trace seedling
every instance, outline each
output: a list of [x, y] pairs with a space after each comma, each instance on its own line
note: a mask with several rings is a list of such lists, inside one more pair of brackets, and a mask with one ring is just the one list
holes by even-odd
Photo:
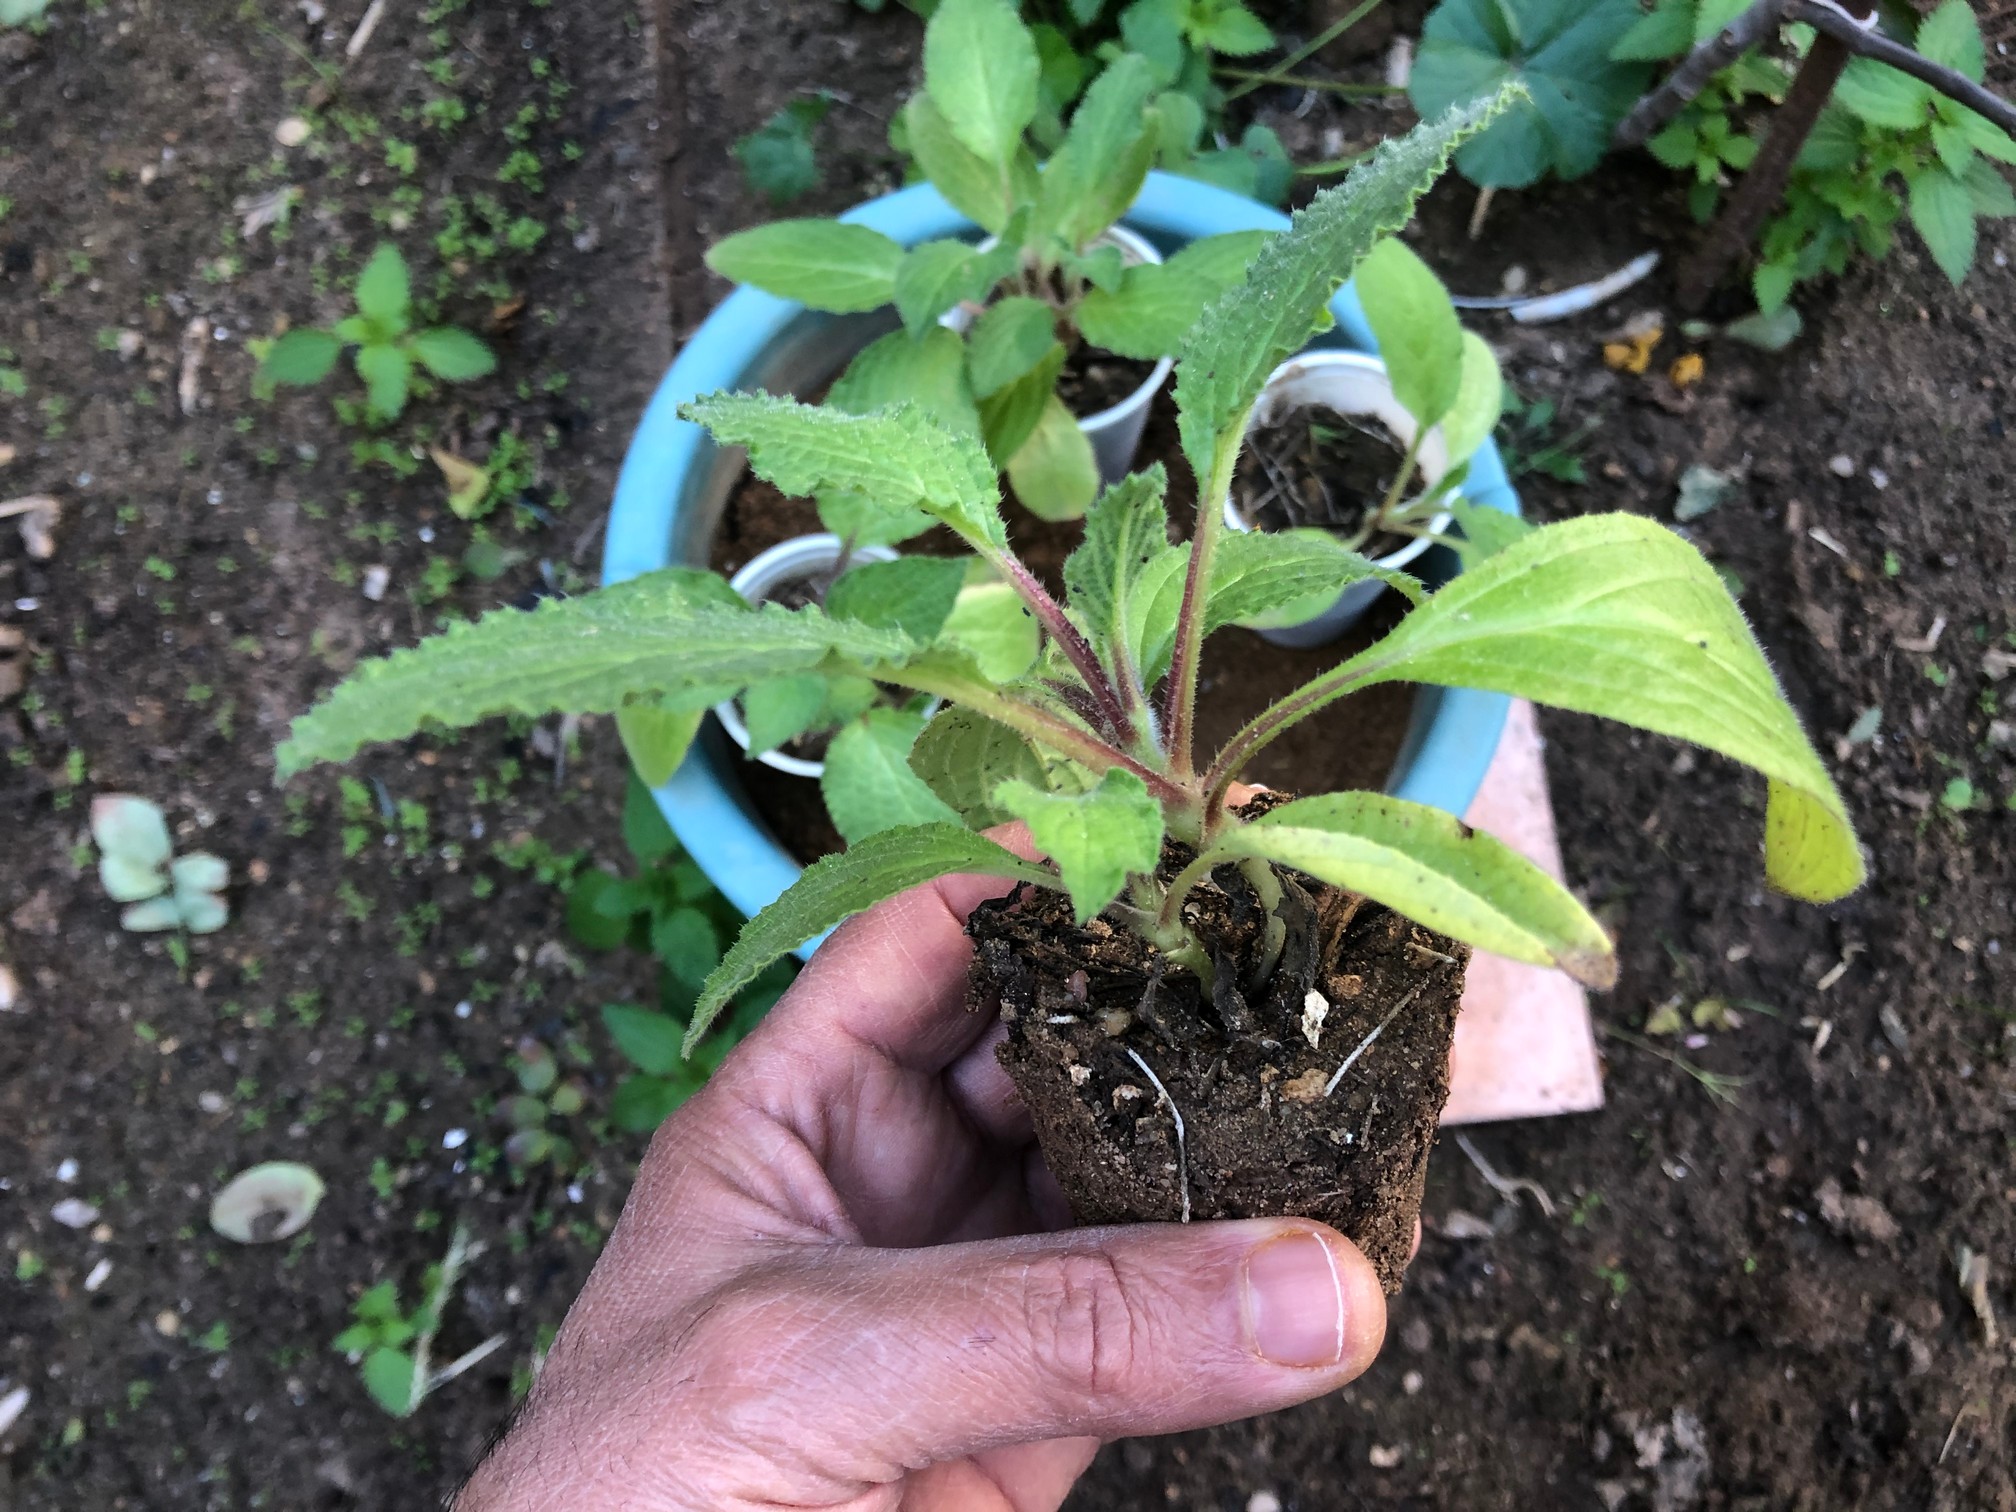
[[772, 204], [780, 206], [811, 192], [821, 181], [812, 132], [830, 111], [834, 97], [823, 92], [795, 99], [774, 114], [761, 128], [735, 141], [731, 151], [741, 165], [748, 184]]
[[[521, 613], [497, 613], [361, 670], [297, 723], [277, 762], [282, 775], [436, 723], [455, 728], [504, 710], [598, 710], [792, 676], [869, 677], [945, 700], [909, 760], [947, 816], [888, 827], [817, 863], [747, 926], [704, 985], [685, 1040], [689, 1049], [764, 965], [864, 907], [947, 873], [981, 873], [1026, 885], [973, 915], [975, 1000], [1002, 1003], [1008, 1063], [1075, 1212], [1092, 1221], [1293, 1211], [1323, 1215], [1359, 1240], [1392, 1288], [1404, 1269], [1468, 946], [1559, 969], [1600, 988], [1617, 972], [1609, 935], [1562, 885], [1507, 846], [1428, 806], [1369, 791], [1238, 802], [1233, 784], [1253, 756], [1305, 717], [1366, 686], [1406, 681], [1499, 691], [1698, 743], [1766, 774], [1765, 876], [1794, 897], [1831, 900], [1860, 885], [1865, 867], [1843, 804], [1722, 582], [1693, 546], [1645, 518], [1610, 513], [1534, 528], [1430, 596], [1410, 577], [1377, 569], [1323, 533], [1227, 534], [1217, 508], [1200, 509], [1188, 545], [1170, 545], [1159, 470], [1129, 478], [1098, 501], [1056, 600], [1008, 547], [995, 473], [979, 440], [907, 405], [858, 416], [760, 395], [715, 394], [685, 407], [787, 494], [843, 491], [932, 515], [999, 573], [1044, 631], [1048, 647], [1030, 673], [1000, 682], [934, 640], [938, 626], [908, 598], [863, 602], [847, 613], [733, 602], [717, 577], [675, 568]], [[1516, 96], [1510, 89], [1385, 145], [1258, 253], [1244, 283], [1214, 300], [1187, 341], [1177, 385], [1184, 453], [1206, 502], [1223, 499], [1265, 377], [1317, 329], [1339, 284], [1407, 215], [1455, 149]], [[1213, 628], [1319, 600], [1370, 574], [1394, 586], [1413, 607], [1389, 633], [1256, 716], [1213, 754], [1196, 749], [1200, 655]], [[978, 832], [1008, 818], [1025, 821], [1038, 861]]]
[[551, 1049], [530, 1036], [519, 1040], [512, 1063], [519, 1093], [506, 1099], [499, 1107], [499, 1117], [513, 1130], [504, 1142], [504, 1155], [514, 1168], [524, 1171], [543, 1164], [559, 1171], [572, 1167], [576, 1157], [575, 1145], [559, 1126], [580, 1114], [587, 1103], [585, 1088], [578, 1078], [561, 1079], [559, 1063]]
[[132, 932], [182, 931], [205, 935], [222, 928], [230, 913], [222, 893], [229, 881], [228, 863], [204, 851], [176, 856], [162, 809], [148, 800], [130, 795], [104, 795], [92, 802], [91, 831], [100, 852], [99, 873], [102, 886], [112, 900], [130, 905], [121, 914], [121, 927]]
[[410, 1417], [427, 1395], [490, 1355], [505, 1343], [505, 1335], [494, 1336], [438, 1370], [429, 1369], [429, 1357], [445, 1308], [465, 1266], [480, 1254], [483, 1246], [471, 1243], [466, 1229], [457, 1226], [443, 1261], [425, 1269], [419, 1303], [409, 1312], [401, 1305], [397, 1283], [387, 1280], [364, 1291], [352, 1305], [353, 1322], [331, 1342], [357, 1366], [367, 1391], [379, 1406], [394, 1417]]
[[[985, 247], [946, 237], [908, 249], [873, 228], [829, 220], [786, 220], [730, 236], [709, 251], [708, 264], [723, 275], [830, 313], [862, 312], [894, 305], [905, 327], [863, 350], [835, 384], [827, 402], [852, 413], [912, 402], [948, 429], [979, 438], [1027, 507], [1049, 519], [1076, 518], [1091, 503], [1101, 481], [1093, 447], [1057, 390], [1068, 365], [1079, 372], [1096, 352], [1144, 366], [1173, 355], [1205, 304], [1240, 273], [1265, 233], [1235, 233], [1199, 240], [1166, 262], [1133, 264], [1106, 235], [1138, 195], [1164, 131], [1153, 67], [1134, 53], [1117, 57], [1086, 91], [1056, 152], [1041, 173], [1025, 137], [1038, 109], [1042, 70], [1036, 41], [1005, 0], [944, 0], [926, 29], [924, 88], [899, 115], [904, 139], [923, 173], [952, 206], [991, 235]], [[896, 542], [929, 526], [915, 510], [890, 511], [886, 502], [832, 490], [819, 499], [828, 529], [852, 542]], [[1094, 408], [1118, 403], [1142, 382], [1143, 370], [1128, 373]]]
[[329, 329], [303, 328], [287, 332], [272, 343], [258, 369], [257, 382], [270, 390], [271, 385], [314, 386], [329, 376], [344, 349], [354, 347], [353, 364], [366, 389], [366, 416], [381, 423], [395, 420], [403, 412], [413, 388], [416, 367], [438, 379], [451, 382], [471, 381], [494, 372], [497, 359], [477, 335], [453, 326], [414, 330], [410, 277], [405, 260], [393, 244], [381, 243], [358, 276], [354, 291], [357, 312]]

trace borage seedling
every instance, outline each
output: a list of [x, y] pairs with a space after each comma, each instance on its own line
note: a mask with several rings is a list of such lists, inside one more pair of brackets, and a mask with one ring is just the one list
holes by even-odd
[[[1469, 945], [1564, 970], [1597, 987], [1614, 980], [1612, 942], [1583, 906], [1543, 870], [1440, 810], [1372, 792], [1232, 804], [1233, 781], [1254, 755], [1299, 721], [1358, 689], [1399, 681], [1494, 690], [1697, 742], [1767, 775], [1766, 876], [1795, 897], [1832, 900], [1860, 884], [1864, 865], [1843, 805], [1722, 583], [1694, 548], [1658, 525], [1619, 513], [1535, 528], [1437, 592], [1376, 568], [1320, 533], [1226, 534], [1216, 507], [1200, 509], [1189, 545], [1170, 545], [1159, 472], [1132, 477], [1099, 499], [1056, 601], [1007, 547], [995, 473], [980, 442], [908, 406], [857, 417], [760, 395], [720, 394], [686, 408], [789, 494], [838, 489], [930, 513], [1011, 583], [1047, 636], [1044, 656], [1026, 677], [994, 683], [899, 603], [861, 603], [851, 615], [744, 605], [707, 573], [667, 570], [526, 613], [499, 613], [364, 668], [300, 721], [278, 757], [282, 774], [436, 722], [459, 727], [496, 712], [603, 711], [792, 676], [868, 677], [946, 700], [911, 760], [956, 818], [885, 829], [816, 864], [746, 927], [702, 989], [688, 1047], [742, 984], [798, 943], [893, 894], [950, 873], [984, 873], [1027, 885], [973, 914], [975, 1002], [999, 1003], [1010, 1030], [1002, 1055], [1032, 1110], [1047, 1159], [1082, 1219], [1296, 1214], [1321, 1217], [1353, 1236], [1394, 1288], [1405, 1265]], [[1328, 300], [1363, 256], [1401, 226], [1454, 149], [1516, 93], [1508, 89], [1382, 147], [1257, 255], [1244, 283], [1213, 302], [1186, 343], [1177, 389], [1184, 452], [1209, 506], [1224, 497], [1262, 381], [1321, 324]], [[1208, 758], [1194, 748], [1199, 658], [1213, 628], [1334, 595], [1367, 574], [1389, 581], [1414, 606], [1391, 632], [1258, 715]], [[1005, 817], [1025, 820], [1038, 861], [976, 831]]]
[[366, 416], [378, 422], [394, 420], [403, 412], [413, 385], [415, 367], [443, 381], [469, 381], [489, 375], [496, 367], [496, 357], [480, 338], [455, 326], [414, 330], [410, 280], [407, 265], [395, 245], [381, 243], [358, 276], [354, 292], [357, 312], [329, 329], [303, 328], [284, 333], [267, 349], [255, 378], [261, 385], [313, 386], [328, 377], [345, 347], [356, 347], [353, 364], [367, 391]]
[[[1165, 263], [1134, 263], [1106, 235], [1138, 195], [1163, 138], [1154, 67], [1138, 54], [1119, 55], [1087, 89], [1055, 154], [1041, 171], [1024, 137], [1038, 111], [1040, 71], [1036, 42], [1005, 0], [944, 0], [926, 29], [924, 89], [900, 113], [904, 139], [926, 177], [954, 208], [991, 234], [991, 246], [942, 237], [908, 249], [871, 227], [821, 219], [786, 220], [729, 236], [707, 254], [716, 272], [821, 311], [850, 314], [894, 305], [905, 327], [864, 349], [833, 387], [828, 403], [857, 413], [911, 401], [950, 429], [980, 438], [1030, 510], [1049, 518], [1076, 518], [1091, 502], [1101, 481], [1092, 446], [1057, 390], [1067, 362], [1087, 347], [1145, 363], [1173, 356], [1207, 301], [1238, 276], [1266, 232], [1238, 232], [1198, 240]], [[856, 543], [901, 541], [930, 524], [916, 513], [836, 486], [819, 494], [827, 528]]]
[[162, 809], [150, 801], [133, 795], [107, 794], [93, 800], [90, 827], [100, 851], [99, 873], [102, 886], [112, 900], [130, 905], [121, 914], [121, 928], [134, 932], [181, 930], [195, 934], [215, 933], [229, 918], [229, 907], [223, 893], [229, 882], [229, 865], [217, 856], [202, 851], [176, 856]]

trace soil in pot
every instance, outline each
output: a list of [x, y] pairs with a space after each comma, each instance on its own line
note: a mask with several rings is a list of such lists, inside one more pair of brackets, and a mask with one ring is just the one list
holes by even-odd
[[[1315, 526], [1352, 540], [1368, 528], [1403, 465], [1405, 449], [1385, 427], [1361, 417], [1346, 417], [1320, 406], [1305, 406], [1250, 432], [1234, 481], [1234, 501], [1247, 524], [1266, 531]], [[1405, 548], [1411, 538], [1395, 532], [1379, 530], [1356, 547], [1375, 559]]]
[[[1382, 685], [1347, 698], [1293, 727], [1258, 756], [1242, 775], [1246, 780], [1283, 790], [1311, 792], [1383, 787], [1407, 734], [1415, 691], [1406, 685]], [[1200, 745], [1212, 750], [1267, 705], [1361, 649], [1389, 629], [1400, 608], [1387, 596], [1340, 640], [1327, 646], [1297, 650], [1275, 647], [1245, 629], [1226, 629], [1211, 637], [1202, 663], [1197, 716]], [[710, 551], [710, 567], [730, 575], [762, 551], [792, 537], [824, 529], [810, 500], [787, 497], [762, 479], [746, 473], [731, 492]], [[817, 783], [751, 761], [737, 767], [746, 793], [773, 835], [802, 864], [841, 850], [845, 844], [827, 816]], [[1083, 537], [1080, 523], [1039, 520], [1010, 495], [1004, 507], [1010, 538], [1022, 558], [1053, 591], [1061, 591], [1063, 562]], [[1190, 520], [1195, 487], [1181, 458], [1173, 408], [1164, 394], [1151, 408], [1139, 466], [1163, 461], [1170, 475], [1169, 507], [1173, 519]], [[949, 531], [935, 530], [901, 546], [904, 552], [960, 553], [962, 546]]]
[[[1287, 939], [1270, 981], [1253, 981], [1265, 915], [1236, 867], [1196, 892], [1191, 925], [1217, 963], [1213, 987], [1167, 963], [1154, 947], [1099, 918], [1077, 927], [1067, 898], [1030, 887], [975, 911], [967, 926], [977, 948], [968, 985], [972, 1008], [1000, 1012], [1009, 1032], [998, 1053], [1033, 1117], [1044, 1156], [1081, 1224], [1304, 1215], [1338, 1227], [1368, 1255], [1389, 1294], [1397, 1291], [1409, 1258], [1427, 1164], [1448, 1089], [1448, 1059], [1468, 950], [1357, 895], [1284, 873]], [[1165, 877], [1188, 857], [1173, 843], [1165, 854]]]
[[1154, 362], [1118, 356], [1080, 341], [1067, 357], [1058, 379], [1057, 394], [1069, 411], [1081, 419], [1088, 419], [1127, 400], [1147, 381], [1156, 366]]

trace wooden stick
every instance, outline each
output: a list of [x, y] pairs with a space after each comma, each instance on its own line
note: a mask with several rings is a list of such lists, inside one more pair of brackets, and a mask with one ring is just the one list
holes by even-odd
[[1790, 20], [1804, 23], [1835, 39], [1850, 53], [1879, 61], [1916, 78], [1988, 119], [2010, 135], [2016, 136], [2016, 106], [1961, 74], [1872, 29], [1861, 28], [1835, 6], [1810, 0], [1794, 0], [1789, 12]]

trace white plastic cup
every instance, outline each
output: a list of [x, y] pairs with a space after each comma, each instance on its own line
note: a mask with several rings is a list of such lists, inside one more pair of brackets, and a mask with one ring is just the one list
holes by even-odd
[[[840, 563], [844, 543], [837, 534], [817, 533], [792, 538], [761, 552], [731, 577], [729, 586], [753, 606], [759, 606], [785, 585], [829, 572]], [[756, 756], [757, 761], [788, 774], [817, 779], [823, 774], [823, 764], [771, 750]], [[733, 698], [715, 705], [713, 712], [735, 744], [746, 753], [751, 739], [739, 706]], [[896, 559], [899, 553], [882, 545], [856, 546], [846, 559], [851, 563], [885, 562]]]
[[[1280, 365], [1267, 379], [1246, 426], [1247, 434], [1274, 424], [1285, 415], [1302, 408], [1323, 408], [1342, 416], [1374, 420], [1392, 434], [1403, 450], [1413, 444], [1419, 425], [1394, 394], [1382, 362], [1372, 355], [1353, 351], [1327, 350], [1304, 353]], [[1380, 580], [1368, 578], [1347, 585], [1328, 609], [1312, 618], [1290, 626], [1249, 627], [1272, 644], [1299, 649], [1323, 645], [1337, 639], [1368, 610], [1386, 588]], [[1417, 461], [1422, 493], [1434, 488], [1449, 471], [1446, 443], [1438, 427], [1423, 437]], [[1434, 543], [1424, 535], [1376, 561], [1383, 569], [1404, 570]], [[1252, 530], [1229, 495], [1222, 505], [1226, 527], [1241, 532]], [[1445, 511], [1431, 520], [1430, 533], [1441, 534], [1452, 517]]]
[[[1126, 477], [1133, 468], [1151, 402], [1167, 380], [1173, 368], [1173, 358], [1161, 358], [1141, 385], [1121, 401], [1077, 422], [1090, 443], [1103, 485], [1111, 486]], [[1151, 242], [1119, 225], [1113, 225], [1091, 244], [1095, 247], [1103, 244], [1119, 247], [1126, 265], [1158, 264], [1165, 260]], [[947, 312], [940, 321], [949, 328], [964, 333], [978, 316], [975, 310], [962, 306]], [[998, 241], [992, 236], [978, 244], [981, 251], [990, 250]]]

